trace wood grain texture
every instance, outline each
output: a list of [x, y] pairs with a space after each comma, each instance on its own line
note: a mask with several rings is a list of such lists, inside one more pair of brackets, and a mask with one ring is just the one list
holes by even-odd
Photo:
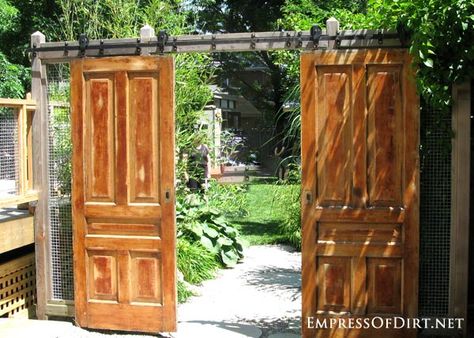
[[410, 59], [406, 50], [373, 49], [354, 51], [320, 51], [301, 55], [302, 151], [302, 218], [303, 236], [302, 243], [303, 337], [345, 337], [416, 336], [416, 330], [325, 329], [313, 330], [306, 325], [306, 317], [326, 318], [343, 314], [350, 319], [382, 315], [417, 317], [419, 237], [418, 203], [419, 169], [418, 149], [419, 143], [419, 104], [414, 83]]
[[[49, 293], [50, 259], [48, 235], [49, 223], [48, 192], [48, 172], [47, 168], [48, 162], [48, 116], [47, 93], [47, 78], [46, 67], [41, 58], [37, 57], [32, 60], [32, 80], [31, 89], [32, 99], [37, 103], [37, 108], [32, 119], [32, 137], [33, 145], [32, 149], [33, 173], [33, 189], [38, 191], [38, 201], [35, 211], [35, 241], [36, 275], [37, 300], [36, 313], [38, 319], [47, 319], [46, 312], [46, 305]], [[37, 32], [31, 35], [31, 46], [45, 43], [45, 37], [41, 32]]]
[[[74, 181], [73, 192], [75, 297], [76, 320], [81, 327], [158, 333], [176, 331], [176, 278], [174, 188], [174, 76], [172, 58], [141, 57], [122, 57], [78, 60], [72, 63], [72, 101]], [[167, 192], [171, 195], [169, 200], [164, 198]]]
[[316, 155], [319, 160], [317, 168], [317, 179], [318, 183], [317, 198], [317, 205], [326, 207], [347, 205], [350, 200], [350, 178], [352, 170], [352, 156], [346, 156], [352, 141], [351, 119], [351, 76], [350, 67], [317, 66], [316, 71], [318, 86], [318, 92], [316, 109], [318, 113], [316, 119]]
[[14, 219], [0, 221], [0, 254], [34, 243], [34, 219], [30, 215], [25, 217], [13, 218]]
[[403, 175], [401, 158], [402, 154], [402, 120], [403, 116], [400, 93], [401, 86], [400, 79], [401, 67], [397, 65], [369, 65], [368, 70], [367, 90], [368, 100], [368, 134], [367, 138], [368, 148], [368, 176], [369, 206], [394, 206], [401, 205], [402, 199], [401, 193], [402, 189], [401, 179]]

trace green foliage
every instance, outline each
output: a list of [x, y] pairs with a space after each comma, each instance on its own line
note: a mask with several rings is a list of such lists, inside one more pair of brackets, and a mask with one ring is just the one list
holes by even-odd
[[194, 294], [187, 286], [185, 282], [177, 280], [177, 293], [178, 303], [183, 303], [187, 301], [190, 297], [194, 295]]
[[282, 210], [284, 215], [283, 220], [278, 228], [279, 232], [287, 242], [299, 250], [301, 249], [301, 201], [300, 203], [301, 195], [301, 167], [296, 165], [291, 165], [289, 168], [289, 172], [287, 180], [278, 183], [286, 188], [284, 189], [275, 189], [274, 197], [276, 206]]
[[[453, 83], [464, 81], [474, 76], [474, 20], [474, 3], [469, 0], [412, 0], [395, 1], [387, 0], [369, 0], [365, 6], [363, 1], [336, 1], [328, 2], [308, 0], [287, 0], [282, 10], [283, 16], [278, 22], [284, 29], [308, 30], [314, 23], [324, 27], [327, 19], [333, 16], [339, 20], [342, 29], [383, 28], [389, 28], [394, 29], [401, 25], [411, 32], [411, 39], [410, 52], [414, 59], [417, 69], [418, 88], [423, 97], [433, 105], [436, 110], [443, 112], [447, 111], [451, 102], [451, 87]], [[294, 54], [286, 52], [280, 55], [280, 62], [294, 63], [298, 61]], [[297, 74], [298, 68], [289, 66], [293, 69], [293, 74]]]
[[206, 197], [208, 200], [209, 207], [220, 210], [226, 217], [241, 217], [248, 214], [246, 195], [247, 185], [225, 184], [220, 184], [215, 181], [211, 181], [210, 186], [207, 192]]
[[25, 89], [25, 83], [28, 79], [28, 75], [27, 70], [23, 66], [14, 64], [9, 62], [4, 54], [0, 53], [0, 97], [13, 98], [24, 98]]
[[200, 284], [202, 281], [214, 278], [216, 270], [219, 268], [219, 264], [216, 260], [214, 255], [198, 243], [192, 243], [184, 238], [179, 238], [177, 242], [177, 263], [178, 269], [183, 275], [185, 281], [194, 284]]
[[51, 140], [54, 151], [51, 153], [53, 163], [56, 165], [55, 170], [57, 177], [57, 185], [56, 187], [58, 195], [71, 196], [72, 188], [72, 143], [70, 123], [70, 116], [69, 107], [67, 106], [62, 107], [56, 106], [53, 110], [50, 119], [50, 127], [54, 136]]
[[405, 26], [412, 34], [412, 40], [410, 51], [418, 66], [417, 78], [421, 94], [437, 109], [446, 110], [451, 102], [451, 84], [474, 77], [474, 19], [474, 3], [469, 0], [452, 0], [448, 1], [438, 0], [424, 1], [420, 0], [397, 2], [392, 2], [384, 0], [377, 0], [372, 3], [374, 10], [374, 17], [382, 25], [393, 28], [399, 23]]
[[0, 0], [0, 34], [1, 34], [13, 29], [15, 27], [16, 21], [18, 14], [18, 9], [13, 6], [6, 0]]
[[281, 10], [284, 0], [192, 0], [193, 10], [198, 13], [196, 18], [199, 22], [199, 26], [204, 31], [225, 32], [262, 31], [275, 29], [275, 22], [281, 15]]
[[241, 194], [245, 202], [244, 207], [246, 211], [245, 215], [232, 217], [230, 221], [238, 227], [243, 238], [251, 245], [282, 244], [289, 244], [288, 240], [279, 229], [283, 224], [286, 217], [286, 209], [276, 200], [275, 195], [280, 194], [284, 194], [283, 190], [289, 189], [290, 185], [251, 182]]
[[[30, 35], [37, 30], [42, 31], [50, 39], [54, 38], [53, 32], [55, 27], [57, 27], [57, 21], [55, 15], [59, 12], [54, 0], [0, 0], [0, 26], [6, 26], [7, 29], [3, 31], [0, 27], [0, 52], [4, 53], [10, 62], [26, 66], [30, 65], [26, 49], [30, 46]], [[2, 16], [1, 12], [7, 15]], [[5, 17], [5, 22], [2, 18]]]
[[197, 242], [210, 252], [226, 267], [233, 267], [243, 256], [243, 248], [244, 244], [239, 235], [237, 229], [228, 223], [221, 211], [215, 208], [208, 206], [203, 198], [197, 194], [189, 194], [182, 199], [177, 201], [176, 206], [176, 216], [178, 227], [178, 238], [185, 238], [193, 243]]

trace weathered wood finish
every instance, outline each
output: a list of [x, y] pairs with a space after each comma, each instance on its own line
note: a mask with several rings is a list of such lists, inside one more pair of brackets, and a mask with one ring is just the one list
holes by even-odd
[[[36, 309], [36, 314], [38, 319], [47, 319], [46, 312], [46, 304], [50, 294], [49, 285], [50, 269], [49, 232], [48, 183], [49, 185], [48, 172], [48, 120], [47, 75], [45, 63], [39, 58], [34, 58], [32, 62], [32, 80], [31, 89], [32, 99], [36, 102], [37, 108], [32, 118], [32, 162], [35, 165], [32, 167], [33, 189], [38, 191], [38, 202], [35, 209], [35, 219], [34, 217], [35, 231], [36, 285], [37, 290]], [[38, 45], [45, 42], [45, 37], [41, 32], [36, 32], [31, 35], [31, 46]]]
[[16, 217], [9, 217], [4, 220], [3, 217], [3, 213], [0, 212], [0, 254], [22, 247], [27, 245], [34, 244], [34, 220], [32, 216], [28, 215], [23, 215]]
[[418, 201], [419, 161], [418, 157], [419, 135], [419, 105], [411, 68], [411, 61], [406, 50], [328, 51], [303, 54], [301, 58], [303, 195], [302, 208], [303, 246], [302, 250], [303, 300], [303, 337], [345, 337], [349, 336], [380, 337], [416, 336], [416, 330], [324, 329], [313, 330], [307, 327], [307, 317], [328, 318], [334, 315], [342, 315], [346, 318], [372, 317], [378, 315], [416, 317], [418, 293]]
[[[453, 85], [452, 127], [454, 132], [454, 137], [452, 141], [452, 174], [451, 215], [450, 264], [450, 283], [449, 316], [463, 318], [468, 322], [469, 257], [469, 245], [470, 231], [470, 211], [470, 177], [472, 161], [471, 156], [471, 117], [472, 107], [471, 94], [472, 88], [470, 82]], [[464, 335], [466, 335], [467, 325], [463, 326]]]
[[149, 332], [167, 332], [176, 330], [176, 277], [174, 189], [174, 74], [172, 58], [142, 57], [117, 57], [111, 58], [78, 60], [71, 63], [71, 87], [73, 148], [73, 201], [75, 301], [76, 322], [82, 327]]

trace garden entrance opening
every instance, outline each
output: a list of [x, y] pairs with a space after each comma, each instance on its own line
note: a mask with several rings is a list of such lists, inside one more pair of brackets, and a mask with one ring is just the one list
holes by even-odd
[[[237, 51], [241, 50], [306, 49], [301, 61], [302, 152], [303, 296], [302, 328], [305, 337], [358, 335], [379, 336], [380, 331], [337, 328], [314, 330], [310, 327], [316, 319], [331, 318], [415, 317], [417, 313], [418, 249], [418, 104], [407, 51], [399, 48], [404, 44], [397, 33], [380, 31], [339, 31], [329, 24], [326, 32], [316, 27], [309, 32], [278, 32], [166, 38], [165, 34], [143, 36], [139, 42], [135, 39], [88, 41], [84, 36], [78, 42], [46, 43], [41, 35], [33, 35], [33, 93], [40, 106], [40, 114], [34, 124], [40, 135], [48, 135], [47, 86], [45, 64], [71, 61], [73, 160], [74, 279], [75, 283], [74, 297], [67, 302], [51, 299], [56, 281], [46, 267], [50, 257], [58, 257], [58, 253], [52, 252], [48, 237], [40, 237], [37, 243], [39, 317], [51, 310], [68, 312], [73, 299], [76, 319], [80, 326], [151, 332], [173, 330], [175, 323], [174, 169], [173, 128], [173, 71], [169, 57], [147, 57], [149, 53]], [[39, 234], [53, 234], [49, 227], [48, 167], [48, 140], [44, 137], [37, 146], [41, 148], [36, 187], [43, 188], [39, 202], [36, 229]], [[388, 329], [386, 333], [392, 336], [401, 332]], [[61, 282], [62, 265], [57, 279]], [[413, 329], [404, 336], [417, 333]]]

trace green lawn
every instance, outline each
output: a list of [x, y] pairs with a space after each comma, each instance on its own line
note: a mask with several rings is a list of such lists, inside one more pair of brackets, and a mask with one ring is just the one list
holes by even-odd
[[290, 186], [260, 183], [250, 183], [246, 192], [246, 210], [249, 212], [247, 216], [231, 218], [231, 222], [237, 226], [245, 240], [251, 245], [271, 244], [284, 243], [288, 243], [286, 238], [279, 230], [279, 226], [283, 223], [285, 215], [283, 210], [279, 206], [281, 202], [274, 197], [284, 189], [289, 189]]

